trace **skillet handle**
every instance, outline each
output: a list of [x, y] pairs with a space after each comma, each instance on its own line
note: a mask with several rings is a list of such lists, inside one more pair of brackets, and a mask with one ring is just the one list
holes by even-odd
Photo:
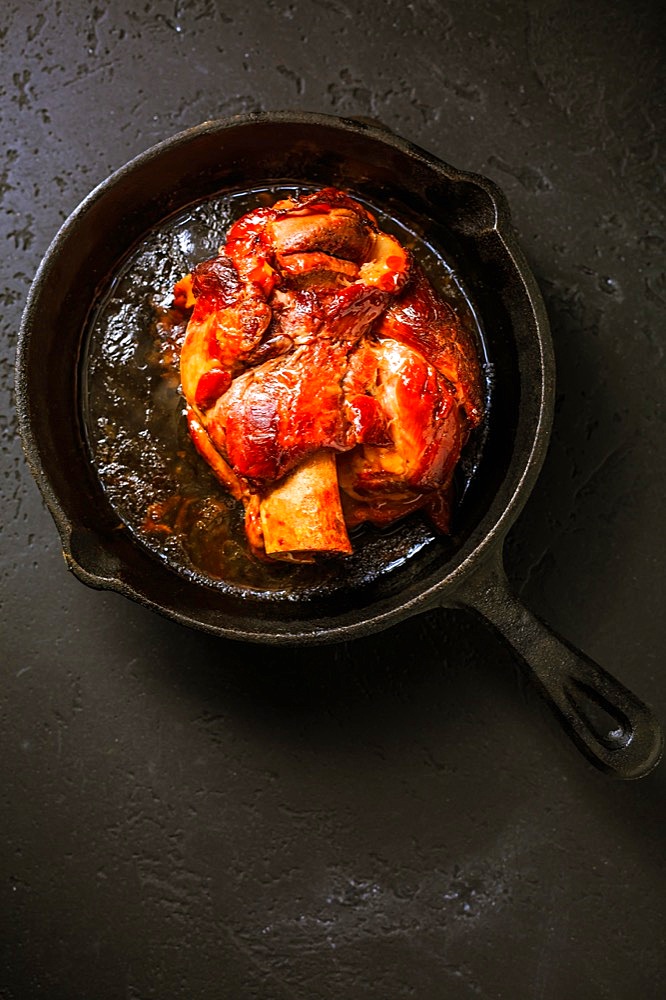
[[523, 605], [512, 592], [499, 557], [493, 565], [485, 567], [463, 584], [457, 595], [462, 605], [474, 611], [495, 628], [518, 656], [522, 666], [533, 675], [538, 687], [554, 709], [565, 729], [584, 755], [600, 770], [622, 779], [635, 779], [646, 775], [659, 763], [663, 748], [663, 736], [658, 722], [648, 707], [609, 673], [552, 631]]

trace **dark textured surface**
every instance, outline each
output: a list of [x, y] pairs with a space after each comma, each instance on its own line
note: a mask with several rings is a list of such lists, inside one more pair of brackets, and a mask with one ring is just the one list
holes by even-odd
[[455, 613], [432, 613], [376, 637], [313, 651], [243, 646], [188, 632], [114, 595], [88, 590], [66, 573], [54, 528], [21, 457], [11, 396], [15, 336], [29, 281], [57, 226], [96, 182], [151, 143], [205, 119], [241, 111], [287, 107], [373, 116], [457, 166], [486, 173], [505, 189], [522, 243], [546, 298], [558, 362], [558, 401], [552, 446], [536, 490], [509, 539], [506, 568], [526, 603], [666, 715], [663, 602], [663, 415], [664, 209], [662, 165], [664, 21], [658, 3], [414, 3], [276, 2], [252, 5], [174, 2], [97, 5], [9, 1], [0, 14], [0, 106], [6, 150], [0, 167], [2, 524], [2, 823], [0, 837], [0, 996], [5, 1000], [47, 998], [377, 998], [657, 998], [663, 995], [666, 912], [664, 766], [636, 785], [611, 783], [578, 757], [538, 699], [520, 682], [510, 656], [476, 621]]

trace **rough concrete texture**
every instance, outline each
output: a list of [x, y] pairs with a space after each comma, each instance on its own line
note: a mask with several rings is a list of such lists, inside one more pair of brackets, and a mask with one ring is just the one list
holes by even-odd
[[663, 165], [664, 17], [660, 3], [418, 1], [365, 4], [352, 0], [78, 2], [74, 0], [6, 0], [0, 13], [0, 111], [5, 149], [0, 165], [0, 443], [2, 520], [0, 997], [4, 999], [275, 1000], [530, 998], [537, 1000], [649, 1000], [663, 996], [666, 914], [664, 766], [637, 784], [613, 783], [580, 758], [495, 637], [463, 614], [432, 612], [381, 635], [334, 648], [291, 650], [242, 646], [185, 630], [115, 595], [88, 590], [66, 572], [54, 527], [21, 455], [12, 398], [15, 338], [29, 283], [58, 225], [97, 182], [152, 143], [206, 119], [257, 109], [298, 109], [371, 116], [456, 165], [489, 175], [504, 189], [551, 318], [558, 369], [558, 399], [552, 444], [536, 490], [508, 539], [507, 572], [526, 603], [666, 716], [663, 601], [664, 233]]

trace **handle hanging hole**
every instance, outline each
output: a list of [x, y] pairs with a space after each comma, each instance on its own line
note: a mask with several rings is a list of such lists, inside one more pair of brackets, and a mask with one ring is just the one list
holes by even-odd
[[628, 717], [615, 705], [610, 702], [598, 691], [578, 679], [571, 677], [563, 684], [564, 692], [570, 705], [584, 724], [594, 735], [604, 747], [611, 750], [621, 749], [629, 745], [633, 738], [634, 732]]

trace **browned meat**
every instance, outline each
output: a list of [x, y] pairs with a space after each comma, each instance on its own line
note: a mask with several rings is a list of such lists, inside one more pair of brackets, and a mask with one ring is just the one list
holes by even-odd
[[469, 333], [459, 321], [450, 305], [437, 294], [421, 269], [413, 266], [409, 283], [402, 294], [389, 306], [377, 331], [377, 336], [391, 338], [418, 352], [430, 361], [452, 386], [471, 427], [479, 425], [483, 414], [482, 389], [478, 357], [475, 345]]
[[345, 554], [352, 551], [346, 529], [365, 520], [384, 525], [415, 509], [426, 508], [441, 528], [446, 529], [451, 478], [470, 430], [483, 418], [480, 365], [472, 338], [396, 239], [380, 231], [371, 212], [342, 192], [329, 188], [246, 214], [231, 227], [221, 255], [200, 265], [175, 288], [182, 305], [194, 304], [181, 357], [181, 378], [194, 442], [223, 485], [245, 503], [247, 537], [254, 551], [275, 558], [310, 559], [319, 553]]

